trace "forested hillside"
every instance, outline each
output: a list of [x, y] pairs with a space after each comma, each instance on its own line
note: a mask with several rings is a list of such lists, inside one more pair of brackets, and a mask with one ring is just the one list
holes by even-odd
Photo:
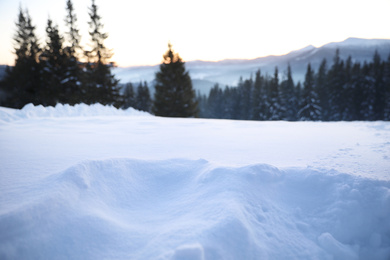
[[353, 120], [390, 120], [390, 58], [383, 60], [377, 52], [373, 53], [372, 61], [362, 63], [353, 61], [353, 56], [345, 60], [340, 58], [338, 50], [336, 52], [331, 65], [324, 59], [318, 69], [313, 67], [308, 63], [304, 82], [294, 82], [292, 76], [292, 68], [288, 66], [286, 77], [281, 80], [277, 66], [273, 76], [265, 75], [258, 69], [254, 77], [245, 80], [241, 78], [237, 87], [222, 87], [216, 84], [208, 96], [204, 95], [199, 96], [201, 116], [214, 118], [263, 120], [322, 120], [326, 121]]

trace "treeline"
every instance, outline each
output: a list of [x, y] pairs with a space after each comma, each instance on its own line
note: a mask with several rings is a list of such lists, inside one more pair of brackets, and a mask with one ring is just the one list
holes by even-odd
[[141, 83], [136, 87], [129, 82], [121, 91], [119, 82], [111, 72], [113, 65], [110, 61], [113, 52], [103, 44], [109, 35], [103, 31], [103, 25], [94, 0], [89, 9], [89, 24], [90, 46], [87, 50], [80, 45], [81, 38], [77, 25], [77, 19], [71, 0], [67, 0], [65, 21], [67, 30], [64, 35], [59, 32], [58, 26], [48, 19], [46, 30], [46, 42], [42, 46], [36, 35], [36, 29], [27, 10], [20, 9], [16, 25], [16, 32], [14, 38], [15, 66], [7, 68], [5, 77], [0, 83], [0, 106], [20, 108], [29, 103], [36, 105], [53, 106], [59, 103], [74, 105], [78, 103], [112, 105], [122, 108], [133, 107], [137, 109], [147, 111], [159, 116], [180, 117], [196, 117], [253, 120], [287, 120], [291, 121], [304, 120], [338, 121], [365, 120], [390, 120], [390, 56], [384, 61], [376, 51], [371, 61], [363, 63], [354, 62], [352, 57], [342, 61], [337, 50], [332, 64], [328, 65], [325, 58], [316, 70], [308, 64], [304, 82], [294, 83], [290, 66], [282, 80], [277, 67], [273, 75], [263, 75], [259, 69], [254, 76], [248, 79], [240, 79], [238, 86], [221, 88], [218, 84], [211, 89], [208, 96], [195, 95], [190, 77], [180, 56], [173, 51], [170, 43], [154, 80], [154, 95], [152, 99], [147, 83]]
[[278, 67], [273, 75], [262, 75], [260, 69], [256, 72], [255, 76], [245, 80], [241, 78], [237, 87], [228, 87], [222, 88], [217, 84], [210, 91], [208, 96], [198, 96], [201, 117], [210, 118], [253, 120], [287, 120], [292, 121], [301, 120], [344, 121], [359, 120], [390, 120], [390, 55], [387, 61], [382, 60], [379, 54], [375, 52], [372, 61], [363, 64], [356, 62], [350, 57], [346, 60], [340, 59], [338, 49], [332, 63], [329, 68], [325, 59], [324, 59], [316, 72], [308, 63], [304, 82], [294, 83], [290, 66], [288, 64], [287, 73], [281, 82], [279, 78]]
[[88, 49], [84, 49], [81, 45], [81, 37], [77, 25], [77, 18], [71, 0], [66, 0], [66, 15], [65, 20], [67, 31], [63, 36], [59, 31], [58, 26], [49, 17], [46, 28], [46, 43], [41, 45], [35, 31], [36, 29], [27, 10], [20, 9], [16, 25], [16, 32], [14, 38], [14, 51], [16, 55], [15, 66], [7, 68], [5, 77], [0, 83], [0, 92], [1, 96], [0, 105], [15, 108], [20, 108], [29, 103], [40, 104], [47, 106], [62, 103], [72, 104], [81, 103], [91, 104], [96, 103], [114, 105], [118, 107], [122, 106], [124, 102], [119, 92], [118, 81], [111, 72], [113, 64], [109, 62], [113, 52], [104, 45], [104, 41], [109, 35], [103, 31], [103, 25], [94, 0], [89, 9], [89, 30], [90, 40]]

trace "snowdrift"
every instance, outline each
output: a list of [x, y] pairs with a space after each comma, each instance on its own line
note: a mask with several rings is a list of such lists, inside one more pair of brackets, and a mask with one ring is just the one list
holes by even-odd
[[105, 106], [98, 103], [93, 105], [77, 104], [73, 106], [66, 104], [58, 104], [54, 107], [51, 106], [45, 107], [41, 105], [35, 106], [33, 104], [29, 104], [25, 106], [20, 110], [11, 109], [2, 107], [0, 107], [0, 119], [7, 122], [16, 120], [32, 118], [52, 118], [75, 117], [86, 117], [109, 116], [146, 116], [150, 115], [149, 113], [129, 108], [125, 110], [118, 109], [113, 106]]
[[131, 109], [125, 111], [97, 104], [90, 106], [84, 105], [47, 107], [28, 105], [19, 111], [0, 107], [0, 259], [282, 259], [368, 259], [389, 260], [390, 254], [390, 122], [264, 122], [173, 118], [161, 118]]
[[[263, 164], [232, 168], [215, 165], [204, 160], [195, 161], [182, 159], [158, 161], [148, 161], [124, 159], [112, 159], [103, 161], [86, 161], [36, 183], [33, 187], [25, 187], [22, 191], [26, 200], [20, 205], [2, 206], [0, 221], [0, 258], [5, 259], [231, 259], [388, 259], [390, 255], [390, 182], [376, 181], [333, 172], [282, 170]], [[5, 199], [12, 200], [12, 191]]]

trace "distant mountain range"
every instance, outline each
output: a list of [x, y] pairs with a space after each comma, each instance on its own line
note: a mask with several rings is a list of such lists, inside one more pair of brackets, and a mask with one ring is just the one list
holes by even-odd
[[[339, 49], [341, 59], [346, 60], [350, 55], [354, 61], [367, 62], [372, 60], [375, 51], [376, 49], [383, 59], [387, 59], [390, 54], [390, 40], [386, 39], [369, 39], [349, 38], [341, 42], [333, 42], [317, 48], [311, 45], [299, 50], [293, 51], [285, 55], [260, 57], [255, 59], [229, 59], [215, 62], [205, 61], [192, 61], [186, 62], [186, 68], [189, 72], [193, 81], [193, 85], [196, 91], [200, 91], [203, 94], [208, 94], [209, 90], [218, 82], [222, 88], [226, 85], [232, 86], [236, 85], [241, 76], [244, 80], [254, 75], [259, 68], [264, 76], [266, 74], [273, 75], [276, 66], [278, 67], [280, 79], [283, 80], [286, 73], [288, 64], [291, 65], [294, 81], [303, 81], [306, 71], [307, 65], [310, 61], [313, 69], [317, 70], [324, 57], [328, 63], [329, 68], [332, 64], [336, 49]], [[120, 67], [114, 68], [113, 72], [122, 84], [129, 82], [138, 83], [141, 81], [147, 81], [152, 87], [155, 74], [159, 69], [159, 65], [153, 66]], [[0, 65], [0, 79], [4, 76], [5, 66]]]
[[[369, 39], [349, 38], [341, 42], [333, 42], [317, 48], [311, 45], [299, 50], [293, 51], [285, 55], [261, 57], [254, 59], [233, 59], [214, 62], [206, 61], [192, 61], [186, 62], [186, 67], [190, 74], [193, 81], [194, 88], [204, 94], [208, 94], [209, 90], [215, 83], [219, 83], [222, 87], [226, 85], [235, 86], [240, 78], [246, 79], [254, 75], [259, 68], [263, 74], [273, 75], [276, 65], [278, 68], [281, 81], [285, 76], [288, 64], [291, 65], [294, 81], [303, 81], [309, 61], [313, 68], [317, 70], [322, 60], [326, 59], [329, 67], [331, 66], [337, 49], [340, 51], [340, 58], [345, 60], [351, 55], [353, 62], [357, 62], [371, 61], [376, 49], [383, 59], [387, 59], [390, 54], [390, 40], [386, 39]], [[159, 65], [154, 66], [120, 67], [114, 69], [114, 72], [121, 83], [146, 81], [152, 84], [155, 74], [159, 70]]]

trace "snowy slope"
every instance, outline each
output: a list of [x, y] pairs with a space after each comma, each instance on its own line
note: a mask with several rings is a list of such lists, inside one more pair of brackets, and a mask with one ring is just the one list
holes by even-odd
[[160, 118], [133, 110], [121, 111], [111, 107], [78, 105], [74, 107], [59, 105], [55, 108], [35, 107], [30, 105], [21, 110], [0, 109], [0, 259], [390, 259], [390, 122], [348, 122], [332, 123], [310, 122], [262, 122], [168, 118]]

